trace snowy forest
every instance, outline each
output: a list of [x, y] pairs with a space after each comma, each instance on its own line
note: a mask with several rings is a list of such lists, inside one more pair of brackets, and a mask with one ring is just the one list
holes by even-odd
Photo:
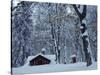
[[88, 5], [68, 4], [57, 3], [39, 2], [22, 1], [15, 4], [13, 2], [13, 0], [12, 0], [11, 15], [11, 39], [11, 63], [12, 67], [19, 67], [24, 65], [26, 61], [29, 56], [33, 56], [41, 52], [42, 49], [46, 49], [45, 54], [47, 55], [51, 54], [56, 56], [56, 60], [55, 60], [57, 64], [70, 64], [71, 62], [71, 56], [75, 55], [76, 57], [76, 62], [87, 62], [87, 66], [91, 65], [92, 63], [97, 61], [97, 6]]

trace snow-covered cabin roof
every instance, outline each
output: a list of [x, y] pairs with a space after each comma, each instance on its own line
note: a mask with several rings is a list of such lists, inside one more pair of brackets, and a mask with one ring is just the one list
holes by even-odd
[[71, 58], [76, 57], [76, 54], [74, 54], [70, 56]]
[[42, 51], [46, 51], [46, 49], [44, 48], [42, 48]]
[[41, 53], [38, 54], [34, 56], [29, 56], [26, 62], [27, 63], [29, 63], [29, 61], [35, 58], [40, 55], [52, 61], [51, 62], [50, 64], [56, 64], [55, 59], [56, 59], [55, 55], [44, 55]]

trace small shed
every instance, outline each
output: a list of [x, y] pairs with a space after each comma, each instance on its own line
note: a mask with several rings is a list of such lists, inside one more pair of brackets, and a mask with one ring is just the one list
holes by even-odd
[[40, 55], [38, 55], [38, 56], [31, 60], [30, 62], [30, 66], [36, 65], [40, 65], [49, 64], [51, 61], [48, 59]]
[[76, 63], [76, 55], [74, 54], [72, 55], [71, 56], [72, 62], [70, 63]]
[[56, 63], [55, 60], [55, 55], [44, 55], [41, 53], [38, 54], [34, 56], [29, 56], [27, 60], [28, 64], [31, 66], [41, 65], [50, 64], [55, 64]]

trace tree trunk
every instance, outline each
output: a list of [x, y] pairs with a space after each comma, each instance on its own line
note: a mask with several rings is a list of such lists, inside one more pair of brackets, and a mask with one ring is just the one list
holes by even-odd
[[83, 7], [83, 11], [84, 12], [80, 13], [77, 6], [75, 5], [73, 5], [73, 7], [75, 10], [80, 20], [81, 26], [80, 26], [82, 38], [83, 44], [83, 49], [85, 54], [85, 58], [87, 63], [87, 66], [90, 66], [92, 63], [92, 54], [89, 47], [89, 41], [86, 40], [88, 39], [89, 40], [87, 32], [87, 28], [85, 23], [83, 23], [84, 20], [86, 16], [87, 8], [85, 4]]

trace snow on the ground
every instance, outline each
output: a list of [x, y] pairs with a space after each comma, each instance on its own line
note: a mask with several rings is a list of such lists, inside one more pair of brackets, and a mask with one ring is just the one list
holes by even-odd
[[29, 74], [38, 73], [42, 73], [55, 72], [68, 71], [72, 71], [85, 70], [92, 70], [97, 69], [97, 64], [95, 61], [91, 66], [87, 67], [86, 68], [86, 63], [84, 62], [78, 62], [74, 64], [57, 64], [53, 65], [55, 64], [51, 65], [47, 65], [35, 66], [30, 66], [26, 65], [22, 67], [17, 68], [13, 68], [12, 70], [14, 75], [19, 74]]

